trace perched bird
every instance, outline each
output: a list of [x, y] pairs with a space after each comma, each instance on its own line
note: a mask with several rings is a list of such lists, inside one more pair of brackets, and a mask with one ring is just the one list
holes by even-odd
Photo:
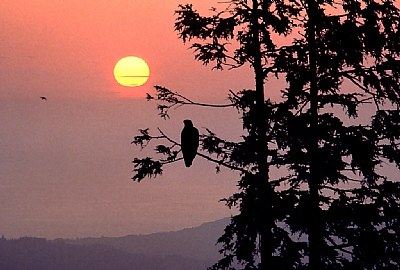
[[41, 100], [47, 101], [47, 98], [44, 96], [39, 97], [41, 98]]
[[199, 133], [198, 129], [194, 127], [192, 121], [190, 120], [184, 120], [184, 127], [181, 133], [181, 148], [185, 164], [186, 167], [190, 167], [192, 164], [192, 162], [196, 155], [199, 144]]

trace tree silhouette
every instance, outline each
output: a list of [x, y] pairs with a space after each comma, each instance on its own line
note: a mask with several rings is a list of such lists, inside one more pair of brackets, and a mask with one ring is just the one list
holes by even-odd
[[[399, 195], [388, 191], [387, 186], [397, 191], [400, 179], [390, 179], [378, 173], [378, 168], [387, 162], [399, 165], [399, 138], [397, 132], [387, 128], [386, 124], [399, 127], [399, 42], [399, 12], [392, 1], [345, 1], [341, 3], [307, 1], [304, 6], [304, 15], [300, 15], [305, 35], [295, 41], [295, 45], [282, 48], [278, 62], [285, 64], [281, 71], [285, 72], [289, 86], [286, 92], [287, 99], [292, 99], [295, 108], [300, 104], [307, 104], [302, 112], [297, 115], [289, 114], [287, 130], [282, 136], [287, 135], [287, 140], [280, 143], [280, 149], [287, 152], [284, 159], [296, 176], [296, 183], [308, 185], [308, 192], [300, 196], [299, 209], [305, 208], [310, 214], [309, 222], [300, 228], [296, 219], [290, 222], [291, 227], [308, 234], [310, 269], [331, 269], [356, 266], [362, 269], [381, 269], [398, 266], [399, 258], [386, 247], [399, 251], [399, 242], [387, 240], [397, 238], [391, 224], [397, 222], [399, 211]], [[370, 120], [361, 120], [358, 114], [359, 107], [367, 101], [372, 101], [374, 106], [368, 106], [371, 116]], [[350, 210], [355, 215], [344, 220], [341, 214]], [[342, 107], [347, 117], [340, 114], [337, 107]], [[303, 135], [289, 126], [304, 130]], [[308, 57], [300, 58], [295, 56], [308, 54]], [[387, 211], [397, 213], [387, 215]]]
[[[394, 269], [400, 264], [399, 214], [400, 190], [399, 179], [392, 179], [382, 170], [388, 168], [398, 173], [400, 168], [400, 88], [400, 59], [399, 11], [393, 1], [349, 0], [341, 2], [327, 1], [248, 1], [230, 0], [221, 12], [214, 8], [212, 16], [202, 16], [190, 5], [179, 5], [175, 27], [183, 41], [191, 43], [196, 59], [206, 64], [214, 63], [214, 69], [237, 68], [250, 64], [254, 72], [255, 89], [229, 93], [231, 104], [211, 105], [194, 102], [164, 87], [156, 86], [157, 94], [147, 98], [160, 101], [158, 108], [162, 117], [168, 118], [169, 109], [176, 106], [191, 105], [236, 108], [242, 116], [243, 129], [247, 132], [242, 141], [230, 142], [219, 138], [210, 130], [200, 136], [201, 148], [200, 156], [225, 167], [240, 171], [239, 191], [225, 200], [229, 207], [238, 207], [239, 215], [234, 216], [219, 240], [223, 245], [223, 258], [211, 268], [216, 269], [232, 269], [235, 265], [244, 269]], [[164, 156], [158, 159], [134, 159], [136, 181], [161, 174], [163, 165], [180, 160], [179, 145], [160, 130], [158, 135], [151, 135], [145, 128], [132, 142], [143, 147], [152, 140], [163, 139], [168, 144], [157, 145], [156, 152]], [[271, 74], [286, 80], [288, 86], [282, 91], [282, 102], [273, 102], [264, 96], [265, 80]], [[271, 168], [278, 169], [282, 176], [278, 179], [271, 179], [269, 172]], [[369, 116], [359, 115], [359, 110], [368, 111]]]

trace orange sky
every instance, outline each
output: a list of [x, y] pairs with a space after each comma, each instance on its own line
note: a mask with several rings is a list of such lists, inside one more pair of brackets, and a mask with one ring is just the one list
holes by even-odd
[[[140, 98], [156, 84], [164, 85], [197, 100], [224, 103], [229, 89], [252, 88], [253, 80], [248, 69], [226, 72], [213, 71], [193, 60], [193, 54], [178, 38], [173, 30], [174, 12], [180, 0], [149, 1], [116, 0], [112, 1], [88, 0], [37, 0], [33, 1], [3, 0], [0, 4], [0, 110], [0, 217], [0, 233], [8, 237], [16, 237], [25, 235], [51, 237], [102, 236], [122, 235], [178, 229], [225, 217], [231, 213], [218, 200], [234, 192], [236, 175], [225, 171], [218, 175], [214, 174], [214, 165], [198, 158], [189, 171], [181, 163], [167, 167], [164, 176], [157, 180], [152, 179], [139, 184], [131, 182], [133, 157], [145, 154], [129, 144], [138, 129], [145, 127], [160, 127], [178, 140], [183, 118], [190, 118], [201, 131], [206, 126], [229, 138], [238, 136], [241, 124], [235, 111], [221, 111], [186, 108], [173, 112], [171, 120], [167, 122], [158, 117], [154, 105]], [[129, 88], [118, 85], [113, 78], [113, 68], [118, 59], [128, 54], [144, 58], [150, 66], [150, 79], [143, 87]], [[216, 1], [195, 0], [190, 2], [205, 10]], [[48, 102], [41, 101], [38, 96], [47, 96]]]
[[[155, 84], [163, 84], [180, 89], [192, 88], [199, 97], [207, 97], [218, 88], [213, 81], [205, 85], [200, 91], [192, 84], [201, 76], [218, 76], [194, 61], [192, 53], [181, 43], [173, 29], [174, 18], [173, 13], [180, 1], [171, 0], [167, 1], [131, 1], [127, 0], [111, 1], [91, 1], [87, 0], [57, 1], [40, 0], [34, 1], [7, 0], [0, 3], [0, 9], [2, 13], [1, 36], [2, 72], [6, 73], [10, 84], [19, 91], [8, 90], [7, 96], [25, 97], [37, 89], [41, 94], [60, 97], [81, 99], [82, 97], [101, 98], [112, 96], [119, 92], [123, 96], [141, 96]], [[146, 86], [139, 89], [132, 89], [121, 87], [115, 83], [112, 73], [113, 66], [118, 59], [127, 55], [133, 55], [141, 57], [149, 63], [151, 70], [151, 79]], [[190, 1], [203, 10], [215, 1], [199, 1]], [[217, 79], [227, 82], [238, 76], [224, 76]]]

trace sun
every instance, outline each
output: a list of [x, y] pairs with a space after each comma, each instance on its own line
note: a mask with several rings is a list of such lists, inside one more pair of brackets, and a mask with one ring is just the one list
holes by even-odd
[[138, 57], [132, 56], [128, 56], [120, 59], [116, 64], [114, 68], [114, 76], [117, 82], [123, 86], [132, 87], [140, 86], [146, 83], [149, 77], [150, 73], [149, 67], [147, 63], [142, 59]]

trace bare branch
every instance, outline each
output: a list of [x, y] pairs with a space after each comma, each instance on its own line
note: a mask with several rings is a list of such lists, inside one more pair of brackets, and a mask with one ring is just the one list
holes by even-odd
[[321, 186], [322, 189], [327, 189], [337, 192], [345, 192], [349, 193], [349, 192], [351, 193], [355, 190], [353, 189], [345, 189], [337, 188], [329, 186], [323, 185], [325, 186]]
[[183, 99], [177, 102], [183, 105], [193, 105], [209, 107], [221, 108], [226, 107], [232, 107], [235, 105], [233, 104], [214, 104], [202, 103], [193, 101], [186, 97], [182, 95], [177, 92], [173, 92], [170, 90], [164, 87], [160, 86], [155, 86], [156, 88], [163, 89], [163, 91], [169, 92], [170, 94], [174, 96]]
[[164, 165], [165, 165], [177, 162], [178, 161], [183, 160], [183, 157], [179, 157], [181, 158], [177, 158], [173, 160], [161, 160], [161, 164]]
[[170, 109], [177, 109], [184, 105], [189, 105], [205, 107], [216, 108], [221, 108], [234, 107], [235, 105], [234, 103], [224, 104], [210, 104], [206, 103], [196, 102], [182, 95], [177, 92], [174, 92], [163, 86], [156, 85], [154, 86], [158, 93], [154, 96], [148, 93], [146, 95], [146, 100], [154, 100], [161, 101], [167, 104], [158, 104], [158, 110], [160, 111], [159, 115], [164, 119], [169, 118], [168, 113]]

